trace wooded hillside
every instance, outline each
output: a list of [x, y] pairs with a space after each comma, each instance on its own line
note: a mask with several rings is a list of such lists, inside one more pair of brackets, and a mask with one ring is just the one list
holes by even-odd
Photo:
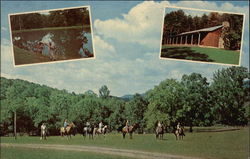
[[66, 119], [75, 123], [77, 127], [77, 131], [81, 133], [84, 125], [88, 120], [92, 124], [97, 124], [101, 121], [109, 126], [109, 130], [115, 130], [122, 125], [124, 125], [127, 119], [132, 123], [138, 123], [139, 127], [138, 132], [152, 132], [156, 122], [160, 120], [166, 125], [170, 127], [176, 126], [177, 122], [181, 122], [185, 126], [209, 126], [217, 124], [230, 125], [246, 125], [249, 118], [249, 79], [249, 74], [247, 68], [239, 67], [230, 67], [230, 68], [218, 70], [214, 74], [211, 84], [201, 74], [193, 73], [189, 75], [183, 75], [180, 81], [173, 79], [167, 79], [145, 93], [145, 95], [136, 94], [128, 102], [120, 98], [110, 96], [110, 91], [106, 85], [102, 86], [99, 90], [99, 96], [90, 90], [80, 94], [64, 90], [60, 90], [43, 85], [17, 79], [7, 79], [1, 76], [1, 122], [0, 120], [1, 136], [13, 132], [13, 115], [15, 111], [17, 115], [17, 132], [24, 133], [39, 133], [40, 125], [45, 122], [51, 135], [59, 134], [59, 128], [63, 125], [63, 121]]

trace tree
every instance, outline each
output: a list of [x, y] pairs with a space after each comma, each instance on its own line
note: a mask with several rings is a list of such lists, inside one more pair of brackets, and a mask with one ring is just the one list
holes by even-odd
[[146, 126], [146, 122], [144, 118], [144, 115], [147, 109], [148, 105], [148, 101], [139, 94], [135, 94], [133, 98], [129, 103], [128, 101], [126, 108], [127, 113], [127, 118], [134, 123], [138, 124], [139, 128], [138, 128], [140, 133], [143, 133]]
[[[24, 106], [24, 97], [23, 97], [21, 92], [26, 89], [25, 88], [24, 85], [19, 81], [13, 84], [9, 87], [7, 88], [6, 93], [7, 100], [6, 102], [8, 103], [9, 107], [8, 107], [10, 112], [13, 113], [13, 127], [15, 139], [16, 139], [17, 135], [17, 118], [17, 114], [23, 114]], [[20, 131], [20, 127], [18, 127], [19, 129]], [[18, 120], [18, 121], [22, 121], [20, 120]], [[18, 125], [22, 125], [20, 124], [18, 124]]]
[[70, 117], [69, 114], [71, 107], [70, 101], [70, 97], [67, 91], [65, 90], [63, 91], [55, 90], [51, 92], [50, 100], [51, 110], [56, 117], [57, 115], [56, 123], [55, 123], [57, 128], [62, 126], [63, 121], [66, 119], [68, 119], [72, 121], [71, 119], [71, 115]]
[[225, 34], [223, 38], [224, 42], [224, 45], [227, 50], [228, 49], [232, 50], [236, 50], [240, 49], [241, 41], [241, 35], [237, 33], [234, 31], [230, 31], [226, 33]]
[[113, 101], [114, 108], [113, 112], [110, 116], [108, 120], [109, 120], [110, 128], [112, 129], [116, 128], [116, 129], [121, 126], [125, 126], [125, 122], [127, 118], [125, 103], [123, 100], [115, 99]]
[[109, 96], [110, 92], [107, 86], [105, 85], [103, 85], [99, 90], [99, 97], [104, 98], [110, 97]]
[[197, 16], [196, 15], [193, 19], [194, 29], [192, 30], [197, 30], [202, 28], [201, 23], [201, 18]]
[[210, 26], [208, 27], [218, 26], [216, 25], [221, 25], [221, 23], [220, 14], [216, 12], [211, 12], [208, 16], [209, 21], [208, 25]]
[[193, 125], [202, 126], [206, 126], [211, 125], [212, 121], [212, 112], [211, 97], [209, 91], [209, 85], [206, 78], [201, 75], [202, 74], [193, 73], [190, 75], [183, 75], [182, 78], [181, 82], [185, 89], [184, 104], [183, 109], [179, 112], [186, 118], [182, 118], [182, 123], [185, 123], [184, 122], [190, 126], [190, 132], [192, 132], [192, 129]]
[[245, 87], [244, 86], [244, 80], [248, 78], [249, 78], [249, 74], [247, 70], [247, 68], [241, 67], [230, 67], [228, 68], [219, 70], [214, 73], [213, 78], [213, 82], [211, 86], [213, 93], [215, 94], [214, 99], [216, 108], [215, 111], [219, 123], [230, 125], [243, 125], [247, 124], [247, 119], [244, 115], [246, 111], [244, 105], [247, 97], [247, 93], [249, 90]]
[[173, 79], [168, 79], [163, 81], [157, 86], [155, 86], [155, 88], [151, 90], [146, 93], [148, 102], [149, 102], [148, 107], [148, 109], [145, 114], [146, 124], [147, 122], [147, 128], [152, 130], [153, 127], [154, 129], [155, 124], [158, 120], [162, 122], [166, 125], [168, 125], [174, 127], [175, 125], [178, 121], [180, 117], [178, 116], [177, 111], [182, 108], [183, 104], [183, 98], [186, 94], [183, 94], [183, 86], [177, 81]]
[[203, 28], [207, 28], [208, 27], [208, 23], [209, 19], [207, 15], [205, 14], [203, 14], [201, 18], [201, 27]]

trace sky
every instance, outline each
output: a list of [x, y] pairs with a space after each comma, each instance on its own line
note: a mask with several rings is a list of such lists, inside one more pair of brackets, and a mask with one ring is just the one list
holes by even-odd
[[[249, 15], [248, 2], [224, 1], [163, 1], [94, 1], [90, 2], [84, 1], [27, 1], [2, 1], [1, 10], [1, 76], [13, 79], [21, 79], [40, 84], [43, 84], [55, 88], [68, 90], [69, 92], [82, 93], [88, 90], [92, 90], [98, 94], [99, 88], [103, 85], [107, 85], [112, 96], [122, 96], [128, 94], [143, 93], [157, 85], [163, 80], [172, 78], [180, 80], [183, 74], [190, 74], [194, 72], [202, 74], [211, 82], [213, 74], [216, 70], [229, 67], [224, 65], [189, 62], [161, 59], [159, 59], [161, 38], [161, 31], [163, 22], [164, 8], [168, 6], [173, 6], [202, 9], [242, 13], [246, 15], [244, 26], [243, 47], [241, 61], [241, 65], [249, 69]], [[53, 9], [57, 9], [70, 7], [87, 6], [89, 5], [91, 9], [91, 17], [94, 37], [93, 41], [95, 50], [95, 59], [32, 65], [18, 67], [14, 67], [10, 39], [10, 33], [8, 21], [8, 14]]]

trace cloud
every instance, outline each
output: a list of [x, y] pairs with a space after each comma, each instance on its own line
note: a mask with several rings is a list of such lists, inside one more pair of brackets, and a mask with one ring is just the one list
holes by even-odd
[[4, 45], [8, 42], [4, 39], [2, 40], [1, 51], [1, 73], [3, 69], [4, 70], [8, 70], [10, 71], [13, 67], [13, 59], [12, 50], [11, 52], [12, 48], [10, 45]]
[[[1, 46], [1, 75], [10, 78], [18, 78], [31, 81], [37, 83], [43, 84], [60, 89], [64, 89], [78, 93], [82, 93], [90, 89], [97, 93], [99, 88], [103, 85], [107, 85], [113, 95], [121, 96], [125, 94], [143, 93], [157, 85], [161, 81], [168, 78], [174, 78], [180, 80], [182, 75], [194, 72], [200, 73], [204, 76], [211, 80], [214, 71], [221, 68], [225, 68], [228, 66], [223, 66], [211, 64], [197, 63], [169, 60], [163, 60], [159, 59], [160, 36], [162, 24], [164, 6], [175, 5], [182, 7], [205, 9], [220, 10], [235, 12], [241, 12], [248, 13], [245, 7], [234, 6], [229, 3], [223, 3], [219, 6], [214, 2], [188, 2], [184, 1], [178, 2], [159, 2], [145, 1], [133, 7], [120, 18], [114, 18], [107, 20], [96, 19], [94, 22], [95, 34], [93, 39], [96, 58], [93, 60], [83, 60], [49, 64], [20, 67], [13, 67], [13, 60], [9, 41], [5, 39], [5, 44]], [[246, 63], [250, 62], [244, 57], [249, 57], [249, 46], [245, 46], [244, 55], [243, 59]], [[244, 36], [249, 39], [248, 35]]]
[[[219, 7], [215, 2], [201, 1], [195, 1], [191, 3], [188, 1], [170, 2], [172, 3], [166, 1], [162, 2], [145, 1], [137, 5], [131, 9], [128, 13], [124, 14], [122, 18], [117, 18], [101, 21], [103, 20], [98, 19], [94, 21], [94, 26], [96, 30], [97, 34], [102, 35], [109, 38], [113, 38], [121, 42], [129, 42], [133, 43], [135, 42], [144, 45], [148, 47], [152, 47], [154, 48], [160, 46], [160, 34], [162, 25], [163, 15], [163, 11], [165, 7], [174, 6], [185, 7], [190, 8], [205, 9], [222, 11], [239, 12], [248, 12], [248, 7], [243, 7], [235, 6], [230, 3], [224, 3]], [[205, 12], [201, 12], [202, 15]]]
[[95, 50], [97, 58], [103, 58], [107, 59], [108, 58], [114, 58], [115, 54], [116, 56], [116, 51], [113, 45], [110, 44], [102, 39], [101, 38], [100, 36], [96, 35], [94, 37]]
[[161, 19], [163, 18], [163, 9], [162, 4], [168, 4], [168, 2], [157, 3], [150, 1], [146, 1], [139, 4], [131, 9], [127, 14], [123, 14], [123, 18], [121, 19], [118, 18], [102, 21], [98, 19], [94, 21], [94, 26], [96, 30], [97, 34], [102, 35], [109, 38], [113, 38], [121, 42], [128, 42], [141, 44], [150, 47], [154, 47], [159, 46], [160, 32], [162, 23]]

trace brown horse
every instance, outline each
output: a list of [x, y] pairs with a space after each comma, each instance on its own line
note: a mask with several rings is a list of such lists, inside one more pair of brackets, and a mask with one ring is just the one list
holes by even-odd
[[137, 124], [135, 124], [133, 125], [128, 127], [124, 126], [126, 127], [123, 127], [122, 131], [123, 137], [124, 140], [126, 135], [128, 132], [130, 135], [130, 139], [132, 139], [132, 135], [135, 130], [136, 130], [137, 126]]
[[178, 140], [182, 139], [183, 140], [184, 135], [185, 137], [184, 128], [181, 127], [180, 130], [177, 130], [177, 128], [174, 132], [175, 137], [176, 135], [176, 140], [177, 140], [180, 139]]
[[66, 135], [68, 139], [70, 137], [71, 138], [72, 133], [73, 135], [73, 130], [75, 126], [73, 122], [71, 122], [66, 128], [62, 127], [60, 129], [60, 133], [62, 137]]

